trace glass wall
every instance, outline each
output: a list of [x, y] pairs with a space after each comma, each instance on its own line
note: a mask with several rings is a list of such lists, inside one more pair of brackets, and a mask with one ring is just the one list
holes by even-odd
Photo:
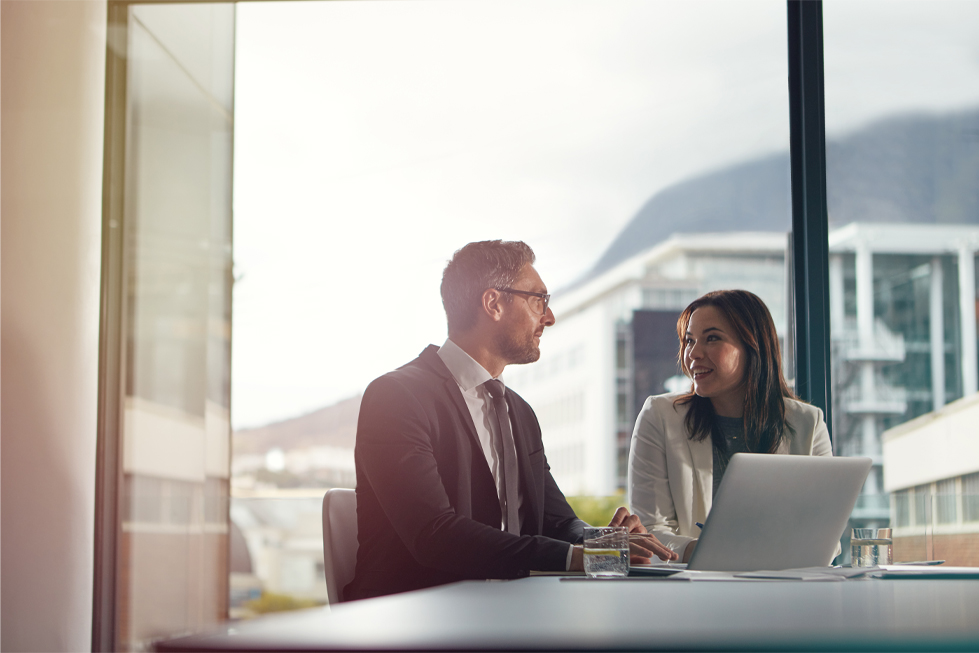
[[227, 618], [231, 306], [231, 196], [233, 129], [234, 4], [132, 5], [110, 25], [110, 44], [125, 63], [124, 85], [112, 88], [124, 106], [125, 128], [108, 152], [122, 160], [121, 174], [110, 180], [122, 186], [121, 212], [110, 215], [109, 228], [123, 230], [121, 427], [119, 445], [118, 529], [114, 642], [117, 650], [142, 650], [155, 638], [197, 630]]
[[854, 526], [894, 526], [896, 560], [943, 558], [951, 564], [979, 565], [979, 524], [964, 512], [975, 493], [968, 481], [979, 469], [979, 460], [969, 439], [979, 415], [977, 388], [977, 332], [976, 259], [979, 243], [979, 80], [974, 48], [979, 39], [979, 7], [973, 2], [828, 2], [824, 4], [828, 203], [830, 224], [830, 269], [835, 445], [837, 454], [871, 456], [875, 464], [852, 520]]
[[[441, 344], [447, 335], [439, 290], [442, 269], [455, 250], [470, 241], [497, 238], [526, 240], [538, 254], [537, 268], [552, 294], [557, 323], [542, 338], [542, 357], [536, 364], [506, 369], [505, 381], [531, 403], [540, 419], [551, 468], [566, 495], [615, 495], [624, 485], [629, 442], [639, 408], [648, 395], [678, 388], [676, 317], [689, 301], [712, 289], [741, 287], [756, 292], [770, 305], [783, 341], [788, 330], [785, 249], [790, 226], [786, 25], [785, 2], [527, 1], [481, 0], [465, 2], [244, 3], [238, 9], [235, 156], [235, 282], [233, 520], [241, 530], [253, 565], [233, 576], [236, 609], [265, 609], [256, 592], [322, 601], [326, 591], [313, 571], [318, 552], [295, 505], [333, 485], [352, 484], [354, 434], [361, 391], [372, 379], [413, 359], [428, 343]], [[302, 588], [293, 571], [310, 570]]]

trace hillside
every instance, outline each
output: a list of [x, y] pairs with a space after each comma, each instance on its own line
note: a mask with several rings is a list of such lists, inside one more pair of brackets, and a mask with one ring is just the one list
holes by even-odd
[[273, 448], [279, 448], [285, 451], [316, 446], [329, 446], [352, 449], [354, 445], [357, 421], [361, 399], [359, 395], [307, 414], [273, 423], [260, 427], [234, 431], [232, 442], [233, 455], [254, 454], [262, 454]]
[[[956, 224], [979, 224], [979, 108], [964, 112], [944, 115], [905, 115], [882, 120], [845, 136], [827, 141], [827, 194], [830, 225], [841, 226], [855, 221], [866, 222]], [[669, 187], [650, 198], [580, 281], [592, 278], [620, 262], [668, 238], [672, 233], [743, 231], [787, 231], [791, 225], [789, 157], [787, 152], [727, 167]]]

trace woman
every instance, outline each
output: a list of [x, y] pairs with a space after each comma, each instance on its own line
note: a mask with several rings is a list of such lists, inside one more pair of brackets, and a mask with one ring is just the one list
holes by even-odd
[[713, 498], [731, 456], [739, 452], [815, 455], [833, 455], [822, 411], [797, 399], [788, 387], [781, 372], [779, 343], [772, 318], [762, 299], [744, 290], [713, 291], [692, 302], [678, 318], [677, 331], [680, 341], [679, 360], [682, 370], [693, 382], [688, 393], [650, 396], [638, 416], [630, 451], [629, 484], [632, 509], [648, 530], [687, 561], [699, 536], [699, 523], [705, 522]]

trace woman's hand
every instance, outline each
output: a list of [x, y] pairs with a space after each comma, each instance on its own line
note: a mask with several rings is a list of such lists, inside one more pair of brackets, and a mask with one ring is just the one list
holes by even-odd
[[624, 507], [617, 508], [617, 510], [608, 526], [622, 526], [628, 528], [630, 544], [630, 561], [634, 564], [648, 564], [654, 555], [663, 560], [676, 560], [679, 556], [663, 544], [653, 535], [648, 533], [636, 515], [632, 514]]
[[622, 526], [627, 528], [629, 533], [646, 533], [647, 531], [636, 515], [630, 513], [626, 507], [622, 506], [617, 509], [608, 526]]
[[661, 559], [661, 560], [670, 561], [678, 560], [678, 554], [663, 544], [651, 533], [629, 534], [630, 548], [630, 561], [635, 564], [647, 564], [651, 562], [653, 555]]

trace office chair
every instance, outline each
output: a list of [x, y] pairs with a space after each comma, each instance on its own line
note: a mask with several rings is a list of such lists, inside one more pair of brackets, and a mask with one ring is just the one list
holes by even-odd
[[322, 512], [323, 524], [324, 571], [327, 585], [329, 604], [335, 604], [343, 601], [343, 589], [354, 577], [358, 546], [358, 534], [355, 490], [350, 489], [333, 488], [324, 495]]

